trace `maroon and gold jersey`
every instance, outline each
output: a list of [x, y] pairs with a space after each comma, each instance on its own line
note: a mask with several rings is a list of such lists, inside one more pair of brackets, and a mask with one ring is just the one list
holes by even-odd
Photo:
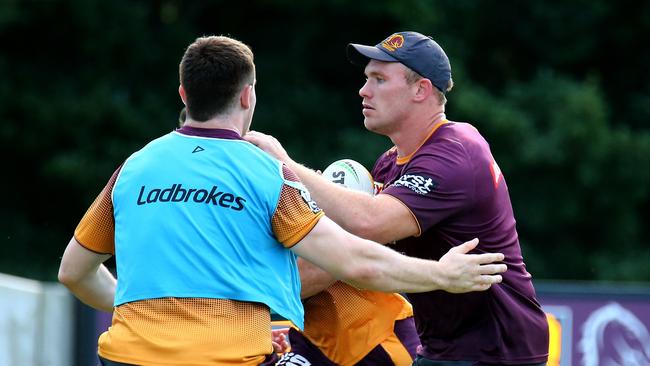
[[[304, 301], [305, 313], [305, 328], [303, 334], [310, 342], [318, 347], [328, 359], [339, 365], [353, 365], [359, 361], [378, 345], [388, 339], [393, 339], [395, 321], [409, 317], [413, 315], [411, 305], [399, 294], [387, 293], [357, 289], [342, 282], [336, 282], [327, 289], [309, 298]], [[411, 364], [411, 356], [401, 347], [392, 347], [396, 350], [390, 355], [396, 365]]]
[[382, 194], [389, 194], [405, 204], [416, 219], [421, 231], [420, 235], [399, 240], [394, 249], [414, 257], [437, 260], [451, 248], [474, 238], [481, 240], [474, 253], [501, 252], [509, 269], [503, 274], [503, 283], [494, 285], [488, 291], [454, 294], [443, 291], [409, 294], [409, 300], [413, 305], [416, 323], [422, 346], [421, 355], [434, 360], [470, 360], [501, 364], [538, 363], [546, 361], [548, 351], [548, 330], [546, 318], [537, 300], [530, 274], [526, 270], [519, 243], [514, 216], [505, 179], [490, 151], [488, 144], [474, 127], [466, 123], [449, 122], [445, 120], [435, 128], [416, 151], [405, 157], [398, 157], [396, 149], [391, 149], [379, 158], [373, 170], [375, 180], [383, 184]]

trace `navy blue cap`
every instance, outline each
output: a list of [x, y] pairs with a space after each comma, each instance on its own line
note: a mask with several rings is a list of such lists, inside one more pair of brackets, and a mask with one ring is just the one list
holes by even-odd
[[451, 68], [449, 60], [443, 49], [431, 38], [416, 32], [407, 31], [393, 34], [375, 46], [369, 46], [349, 43], [347, 47], [347, 56], [351, 63], [363, 66], [367, 65], [370, 59], [388, 62], [399, 62], [431, 81], [434, 86], [442, 92], [446, 92], [448, 83], [451, 78]]

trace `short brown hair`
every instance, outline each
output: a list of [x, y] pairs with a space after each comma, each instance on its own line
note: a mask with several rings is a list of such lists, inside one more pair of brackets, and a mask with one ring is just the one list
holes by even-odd
[[186, 93], [187, 114], [197, 121], [206, 121], [214, 116], [228, 111], [237, 98], [238, 93], [245, 84], [252, 84], [254, 80], [255, 68], [253, 60], [253, 54], [249, 46], [233, 38], [222, 36], [209, 36], [197, 38], [186, 50], [179, 67], [180, 82]]
[[[419, 74], [406, 66], [405, 79], [408, 84], [412, 84], [418, 81], [424, 77]], [[450, 91], [453, 87], [453, 80], [449, 79], [446, 89], [444, 93], [434, 86], [435, 90], [439, 94], [440, 105], [445, 105], [447, 101], [446, 95], [445, 93]]]

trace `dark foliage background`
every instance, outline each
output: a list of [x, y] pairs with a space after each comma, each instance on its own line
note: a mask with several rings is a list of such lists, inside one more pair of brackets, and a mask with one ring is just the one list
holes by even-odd
[[200, 35], [227, 34], [250, 44], [255, 53], [258, 70], [258, 104], [253, 128], [276, 135], [297, 160], [319, 169], [336, 159], [351, 157], [371, 167], [375, 157], [390, 146], [388, 139], [364, 131], [357, 92], [364, 80], [361, 70], [347, 63], [344, 50], [348, 42], [375, 44], [394, 31], [415, 30], [434, 36], [451, 58], [456, 86], [450, 95], [446, 114], [453, 120], [472, 122], [486, 136], [508, 180], [527, 266], [536, 278], [650, 281], [650, 122], [650, 53], [646, 44], [650, 36], [650, 3], [625, 0], [516, 1], [388, 0], [363, 1], [341, 0], [313, 1], [261, 0], [243, 2], [159, 0], [151, 1], [1, 0], [0, 11], [0, 150], [3, 158], [0, 271], [45, 280], [55, 280], [59, 259], [79, 219], [117, 166], [144, 143], [176, 127], [179, 108], [177, 67], [185, 47]]

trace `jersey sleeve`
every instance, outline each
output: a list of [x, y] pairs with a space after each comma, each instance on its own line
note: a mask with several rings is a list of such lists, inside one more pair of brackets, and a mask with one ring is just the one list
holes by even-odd
[[311, 198], [307, 189], [300, 181], [296, 174], [283, 165], [282, 170], [284, 181], [279, 200], [276, 210], [272, 218], [272, 228], [276, 237], [285, 247], [290, 248], [304, 238], [313, 228], [324, 214], [322, 211]]
[[471, 204], [475, 185], [472, 163], [462, 145], [455, 143], [449, 142], [442, 144], [436, 144], [420, 154], [416, 155], [406, 165], [400, 176], [393, 182], [384, 188], [382, 193], [391, 195], [405, 204], [415, 217], [422, 232], [467, 208]]
[[117, 177], [121, 167], [114, 172], [109, 181], [87, 211], [77, 226], [74, 235], [76, 240], [84, 247], [94, 252], [105, 254], [115, 254], [114, 235], [114, 229], [115, 225], [113, 212], [112, 193]]

